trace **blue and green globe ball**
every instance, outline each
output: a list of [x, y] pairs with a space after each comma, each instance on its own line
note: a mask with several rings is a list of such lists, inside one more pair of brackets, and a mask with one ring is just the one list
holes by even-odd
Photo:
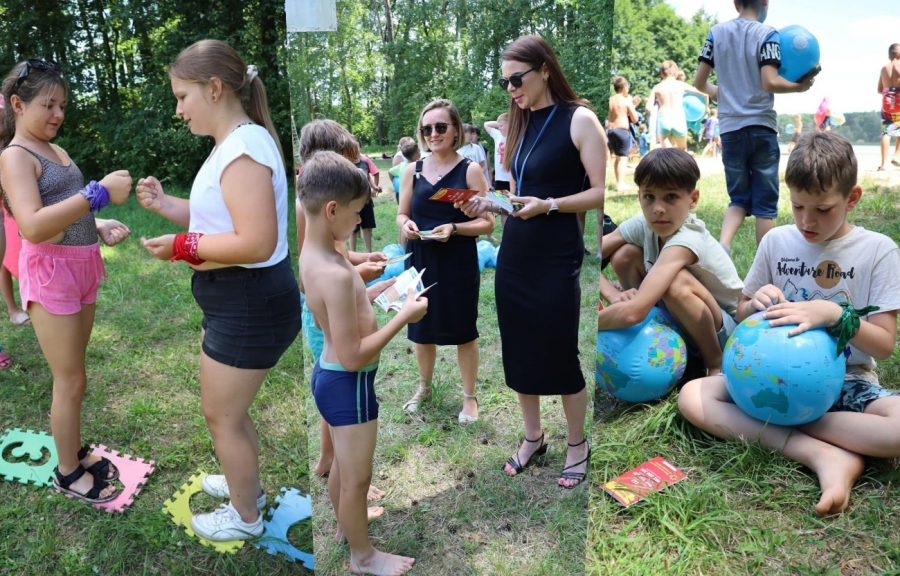
[[836, 353], [837, 340], [822, 329], [809, 330], [792, 337], [787, 335], [797, 325], [773, 326], [758, 312], [745, 319], [735, 330], [728, 341], [723, 357], [723, 370], [728, 391], [735, 403], [747, 414], [756, 419], [778, 425], [793, 426], [804, 424], [818, 419], [834, 405], [842, 389], [846, 367], [845, 355]]
[[686, 345], [669, 313], [655, 306], [642, 322], [627, 328], [598, 332], [597, 341], [596, 374], [597, 383], [614, 396], [622, 400], [635, 403], [651, 401], [667, 394], [683, 375], [687, 361]]

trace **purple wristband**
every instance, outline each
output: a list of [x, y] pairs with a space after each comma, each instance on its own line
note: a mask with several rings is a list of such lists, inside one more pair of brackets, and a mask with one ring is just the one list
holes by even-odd
[[90, 211], [94, 213], [107, 206], [110, 202], [110, 198], [108, 190], [96, 181], [91, 181], [85, 188], [80, 191], [81, 193], [90, 204]]

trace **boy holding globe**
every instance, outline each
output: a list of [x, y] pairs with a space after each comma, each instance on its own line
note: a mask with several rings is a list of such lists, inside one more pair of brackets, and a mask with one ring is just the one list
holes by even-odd
[[[777, 137], [777, 122], [774, 108], [774, 93], [806, 92], [814, 82], [812, 77], [796, 82], [791, 82], [777, 74], [782, 62], [778, 31], [764, 24], [770, 0], [735, 0], [734, 4], [739, 13], [738, 18], [712, 26], [701, 52], [694, 86], [718, 102], [722, 156], [725, 168], [727, 189], [731, 201], [723, 222], [720, 240], [729, 253], [735, 235], [748, 215], [755, 216], [757, 245], [774, 224], [779, 194], [779, 178], [778, 169], [780, 153]], [[709, 84], [709, 75], [716, 69], [718, 85]]]
[[696, 161], [686, 152], [677, 148], [656, 148], [640, 161], [634, 173], [642, 213], [625, 221], [613, 232], [603, 237], [602, 255], [609, 258], [624, 291], [620, 291], [601, 276], [600, 293], [611, 305], [598, 314], [598, 330], [609, 330], [632, 326], [643, 321], [654, 306], [665, 306], [689, 342], [698, 348], [709, 375], [721, 372], [723, 346], [736, 326], [735, 316], [743, 285], [732, 261], [691, 210], [696, 207], [699, 197], [696, 183], [700, 176]]
[[814, 510], [821, 516], [838, 513], [847, 507], [852, 487], [865, 468], [863, 457], [900, 458], [900, 394], [883, 389], [874, 370], [876, 359], [887, 359], [895, 349], [900, 288], [893, 277], [900, 266], [900, 250], [889, 237], [847, 223], [847, 213], [857, 205], [863, 192], [857, 184], [857, 164], [850, 142], [835, 133], [813, 133], [802, 136], [789, 159], [785, 178], [790, 194], [795, 224], [775, 228], [762, 240], [746, 281], [738, 311], [739, 321], [762, 309], [772, 325], [798, 325], [790, 335], [821, 327], [838, 337], [838, 352], [845, 355], [847, 366], [844, 386], [835, 405], [818, 420], [794, 428], [768, 424], [748, 416], [731, 401], [723, 374], [688, 382], [679, 394], [679, 408], [684, 416], [697, 426], [721, 438], [757, 441], [816, 472], [823, 493]]

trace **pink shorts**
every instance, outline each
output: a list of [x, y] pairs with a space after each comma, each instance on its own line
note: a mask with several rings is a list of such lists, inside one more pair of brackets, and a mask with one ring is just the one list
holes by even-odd
[[19, 230], [16, 222], [5, 209], [2, 209], [3, 213], [3, 226], [5, 230], [6, 248], [2, 264], [5, 268], [11, 272], [12, 276], [18, 279], [19, 275], [19, 255], [21, 248], [22, 239], [19, 235]]
[[64, 246], [44, 243], [34, 244], [23, 239], [19, 262], [20, 280], [20, 292], [23, 309], [27, 310], [30, 302], [37, 302], [52, 315], [71, 315], [81, 311], [82, 305], [95, 303], [101, 277], [106, 278], [105, 269], [100, 252], [99, 242], [88, 246]]

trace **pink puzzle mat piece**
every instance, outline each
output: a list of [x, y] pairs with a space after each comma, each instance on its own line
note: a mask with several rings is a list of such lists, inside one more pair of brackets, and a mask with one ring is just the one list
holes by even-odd
[[[118, 469], [120, 474], [118, 479], [115, 483], [118, 489], [118, 496], [109, 502], [97, 504], [92, 504], [93, 507], [110, 513], [115, 512], [124, 513], [124, 509], [132, 504], [135, 497], [139, 494], [140, 490], [155, 469], [153, 460], [146, 462], [140, 458], [134, 459], [129, 455], [121, 455], [115, 451], [110, 451], [103, 445], [91, 445], [93, 455], [109, 459], [112, 464]], [[66, 497], [73, 498], [68, 493]]]

